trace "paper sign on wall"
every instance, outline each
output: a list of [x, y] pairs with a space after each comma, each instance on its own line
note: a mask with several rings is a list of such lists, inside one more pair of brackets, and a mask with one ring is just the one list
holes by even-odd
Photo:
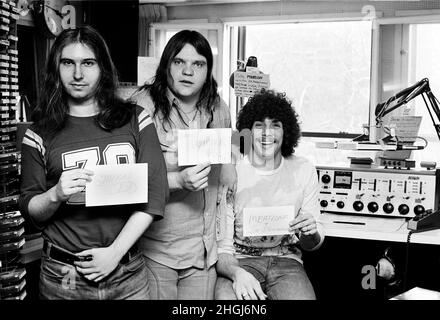
[[178, 166], [193, 165], [208, 162], [212, 164], [229, 163], [231, 162], [231, 137], [232, 133], [230, 128], [224, 128], [220, 129], [194, 129], [178, 130]]
[[404, 142], [415, 142], [418, 136], [419, 131], [422, 118], [421, 116], [403, 116], [401, 117], [397, 116], [393, 116], [389, 118], [388, 126], [393, 127], [395, 131], [395, 136], [399, 138], [399, 141]]
[[275, 207], [269, 207], [247, 208], [243, 208], [243, 236], [255, 236], [278, 235], [290, 234], [289, 230], [289, 223], [296, 217], [295, 206], [277, 206]]
[[159, 64], [159, 60], [158, 58], [150, 57], [138, 56], [138, 60], [137, 73], [138, 76], [137, 83], [138, 86], [141, 86], [146, 83], [151, 83], [154, 79], [156, 72], [156, 70]]
[[148, 203], [148, 165], [145, 163], [137, 163], [135, 164], [107, 165], [94, 166], [89, 168], [94, 172], [91, 182], [86, 184], [86, 206], [96, 206], [115, 205], [139, 203]]
[[264, 88], [267, 89], [270, 87], [269, 75], [267, 74], [252, 72], [234, 72], [234, 85], [235, 95], [239, 97], [250, 97]]

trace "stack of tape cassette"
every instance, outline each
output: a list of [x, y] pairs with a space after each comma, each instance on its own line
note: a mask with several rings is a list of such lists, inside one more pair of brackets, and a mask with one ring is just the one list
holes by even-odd
[[17, 21], [19, 17], [16, 1], [0, 0], [0, 299], [21, 300], [26, 296], [25, 286], [26, 282], [25, 278], [26, 270], [20, 260], [20, 250], [23, 246], [25, 241], [24, 235], [24, 220], [18, 209], [20, 162], [20, 153], [17, 149], [17, 126], [16, 113], [19, 97], [18, 78]]
[[22, 300], [26, 295], [25, 287], [26, 283], [24, 276], [27, 273], [25, 267], [21, 265], [20, 258], [20, 250], [24, 244], [25, 240], [23, 236], [24, 230], [24, 220], [19, 211], [0, 213], [0, 299], [10, 300], [14, 299]]

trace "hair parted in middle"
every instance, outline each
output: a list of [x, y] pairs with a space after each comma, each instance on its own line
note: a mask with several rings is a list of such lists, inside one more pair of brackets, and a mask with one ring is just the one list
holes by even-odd
[[283, 126], [283, 140], [281, 148], [281, 153], [283, 157], [288, 157], [294, 153], [294, 149], [298, 144], [301, 135], [301, 131], [298, 118], [298, 115], [294, 109], [290, 100], [286, 97], [285, 93], [279, 93], [273, 90], [263, 89], [250, 98], [240, 111], [237, 120], [237, 128], [239, 132], [245, 129], [252, 130], [255, 121], [262, 121], [266, 118], [280, 121]]
[[39, 101], [32, 114], [32, 119], [35, 123], [36, 128], [43, 134], [55, 133], [63, 128], [69, 112], [69, 107], [67, 104], [66, 94], [61, 81], [59, 70], [62, 51], [66, 46], [75, 43], [80, 43], [88, 47], [94, 52], [100, 71], [100, 77], [96, 93], [96, 98], [100, 111], [97, 117], [98, 124], [105, 130], [110, 130], [123, 125], [129, 121], [133, 111], [133, 105], [125, 102], [117, 96], [118, 74], [111, 57], [107, 44], [98, 31], [89, 26], [83, 26], [73, 29], [66, 29], [62, 31], [55, 41], [51, 48], [46, 65], [46, 70]]
[[207, 62], [207, 78], [201, 90], [200, 96], [196, 106], [197, 109], [205, 106], [208, 112], [212, 115], [215, 104], [220, 99], [217, 90], [217, 83], [212, 74], [213, 66], [213, 54], [209, 43], [205, 37], [197, 31], [189, 30], [182, 30], [172, 36], [166, 45], [162, 54], [155, 76], [154, 81], [150, 84], [143, 85], [139, 90], [149, 90], [150, 94], [155, 106], [153, 117], [160, 111], [166, 121], [170, 121], [170, 114], [172, 106], [170, 104], [167, 97], [168, 77], [170, 77], [170, 66], [173, 60], [186, 44], [192, 45], [199, 54], [206, 58]]

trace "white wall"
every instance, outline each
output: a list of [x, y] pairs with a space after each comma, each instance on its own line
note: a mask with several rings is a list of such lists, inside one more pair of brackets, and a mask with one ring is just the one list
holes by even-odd
[[189, 4], [173, 5], [167, 6], [168, 20], [193, 19], [208, 19], [209, 22], [219, 22], [224, 18], [254, 16], [267, 16], [330, 13], [358, 12], [363, 13], [362, 9], [366, 6], [373, 6], [376, 11], [383, 12], [385, 17], [391, 17], [395, 15], [395, 11], [400, 10], [419, 10], [440, 9], [440, 1], [363, 1], [359, 0], [333, 1], [298, 1], [282, 0], [278, 2], [262, 2], [248, 3], [226, 4]]

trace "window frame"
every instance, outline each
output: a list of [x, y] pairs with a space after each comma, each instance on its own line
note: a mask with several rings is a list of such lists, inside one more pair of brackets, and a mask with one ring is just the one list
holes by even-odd
[[[373, 92], [377, 87], [377, 74], [378, 70], [373, 70], [373, 61], [378, 58], [372, 56], [379, 50], [373, 49], [373, 45], [379, 40], [373, 38], [378, 36], [374, 31], [376, 27], [377, 18], [383, 17], [383, 12], [378, 11], [373, 14], [362, 15], [358, 12], [353, 12], [322, 14], [308, 14], [275, 16], [257, 16], [226, 18], [222, 19], [225, 27], [224, 34], [229, 36], [234, 27], [245, 27], [249, 25], [264, 24], [283, 24], [290, 23], [295, 24], [299, 23], [322, 22], [365, 21], [372, 20], [371, 53], [370, 78], [370, 96], [368, 125], [370, 128], [374, 120], [374, 109], [376, 105], [370, 102], [377, 101], [377, 92]], [[224, 52], [223, 57], [230, 57], [229, 62], [225, 62], [224, 66], [225, 70], [229, 70], [229, 75], [233, 73], [236, 69], [235, 61], [244, 60], [244, 45], [240, 43], [236, 45], [235, 55], [233, 52]], [[302, 136], [307, 137], [332, 138], [343, 138], [352, 139], [362, 134], [362, 128], [359, 128], [359, 133], [335, 132], [302, 132]], [[244, 104], [245, 99], [235, 97], [233, 88], [229, 87], [229, 104], [231, 108], [231, 117], [234, 121], [240, 108]], [[227, 41], [232, 44], [233, 37], [228, 37]]]
[[[400, 75], [394, 75], [400, 82], [408, 84], [409, 80], [409, 69], [411, 62], [409, 57], [410, 37], [410, 30], [409, 26], [413, 24], [436, 23], [440, 23], [440, 10], [397, 10], [394, 17], [382, 17], [375, 20], [375, 27], [373, 31], [373, 40], [372, 65], [374, 77], [372, 86], [374, 86], [374, 94], [371, 99], [372, 103], [370, 107], [370, 123], [375, 124], [374, 110], [376, 105], [383, 102], [389, 96], [384, 96], [382, 89], [384, 82], [380, 76], [381, 72], [384, 67], [384, 60], [382, 56], [381, 37], [381, 26], [385, 26], [392, 25], [396, 26], [393, 41], [399, 45], [394, 47], [394, 53], [392, 63], [399, 66]], [[380, 137], [382, 133], [380, 128], [375, 128], [370, 131], [370, 142], [376, 142]], [[395, 93], [404, 88], [399, 88], [393, 91]], [[428, 13], [435, 12], [432, 14]]]

